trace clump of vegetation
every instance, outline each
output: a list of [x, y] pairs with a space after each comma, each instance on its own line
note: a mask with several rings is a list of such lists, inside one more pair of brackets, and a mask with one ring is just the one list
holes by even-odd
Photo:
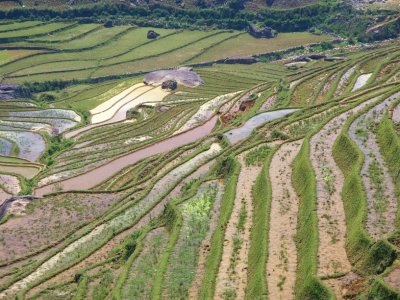
[[245, 158], [245, 162], [247, 166], [253, 166], [257, 165], [259, 166], [263, 165], [271, 150], [271, 148], [266, 145], [262, 145], [264, 146], [257, 147], [256, 149], [252, 150], [248, 153], [247, 154]]
[[166, 273], [164, 285], [166, 291], [170, 298], [176, 298], [183, 299], [187, 298], [189, 289], [194, 278], [197, 265], [197, 257], [200, 250], [200, 245], [206, 234], [209, 227], [210, 213], [216, 197], [216, 187], [212, 186], [199, 196], [194, 197], [181, 205], [181, 211], [183, 219], [182, 229], [172, 254], [169, 260], [169, 268]]

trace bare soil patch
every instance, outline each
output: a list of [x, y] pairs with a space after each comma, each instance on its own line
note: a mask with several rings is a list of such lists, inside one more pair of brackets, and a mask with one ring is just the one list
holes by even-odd
[[316, 174], [317, 188], [317, 211], [319, 223], [318, 276], [330, 276], [340, 273], [346, 273], [350, 271], [351, 266], [348, 260], [345, 248], [345, 239], [346, 229], [344, 208], [340, 194], [342, 190], [344, 180], [343, 175], [333, 159], [332, 152], [333, 145], [339, 134], [342, 126], [347, 118], [353, 113], [357, 112], [367, 105], [370, 101], [366, 101], [357, 107], [334, 118], [323, 127], [317, 134], [313, 136], [310, 143], [311, 147], [311, 160]]
[[384, 278], [387, 283], [391, 286], [399, 290], [400, 290], [400, 265], [398, 262], [398, 266]]
[[225, 232], [225, 238], [222, 257], [216, 282], [215, 299], [224, 299], [227, 293], [234, 293], [237, 299], [244, 299], [247, 282], [247, 270], [248, 252], [250, 244], [250, 232], [252, 224], [253, 213], [252, 194], [252, 187], [256, 178], [261, 170], [261, 166], [247, 166], [244, 160], [247, 151], [237, 156], [241, 165], [241, 169], [237, 185], [234, 205], [232, 213]]
[[368, 203], [368, 214], [366, 227], [369, 234], [375, 239], [381, 239], [394, 230], [394, 224], [397, 208], [397, 200], [395, 196], [395, 187], [384, 160], [380, 152], [374, 131], [375, 124], [379, 122], [390, 105], [394, 101], [400, 96], [400, 92], [383, 101], [355, 120], [349, 129], [349, 134], [363, 153], [365, 158], [361, 171], [362, 179], [365, 187]]
[[334, 94], [334, 97], [338, 96], [343, 93], [344, 89], [350, 78], [354, 72], [357, 66], [352, 66], [354, 67], [349, 68], [340, 79], [338, 85]]
[[269, 233], [269, 246], [267, 268], [267, 278], [269, 299], [294, 299], [297, 262], [297, 252], [294, 238], [297, 230], [297, 216], [299, 199], [291, 183], [291, 178], [292, 174], [291, 163], [299, 151], [302, 143], [301, 141], [294, 142], [283, 144], [273, 157], [269, 171], [272, 189], [272, 194], [271, 213]]
[[4, 263], [37, 251], [58, 240], [62, 237], [72, 232], [78, 227], [83, 224], [89, 222], [107, 210], [117, 198], [114, 194], [62, 194], [61, 195], [35, 200], [34, 202], [27, 204], [27, 214], [21, 217], [13, 217], [0, 226], [0, 234], [3, 238], [3, 242], [0, 245], [0, 262]]

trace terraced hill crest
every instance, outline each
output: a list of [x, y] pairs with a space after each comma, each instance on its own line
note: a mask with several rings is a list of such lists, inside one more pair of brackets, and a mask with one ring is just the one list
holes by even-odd
[[[0, 299], [295, 299], [400, 299], [400, 40], [394, 39], [367, 44], [343, 37], [315, 32], [281, 32], [273, 39], [257, 39], [242, 30], [212, 29], [208, 30], [168, 29], [122, 25], [107, 26], [70, 20], [66, 22], [22, 21], [0, 21]], [[160, 34], [155, 39], [147, 37], [150, 30]]]

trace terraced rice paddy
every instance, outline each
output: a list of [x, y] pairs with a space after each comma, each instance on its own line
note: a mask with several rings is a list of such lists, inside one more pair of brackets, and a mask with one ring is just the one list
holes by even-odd
[[[0, 26], [1, 49], [0, 54], [0, 75], [3, 83], [30, 83], [23, 86], [31, 92], [0, 102], [0, 299], [271, 299], [398, 299], [400, 295], [399, 265], [400, 227], [400, 112], [399, 41], [393, 40], [362, 47], [341, 45], [325, 52], [329, 56], [341, 56], [340, 60], [314, 59], [297, 63], [298, 56], [308, 54], [309, 48], [282, 55], [280, 60], [265, 62], [265, 57], [252, 64], [210, 63], [228, 57], [256, 55], [329, 40], [330, 36], [307, 33], [280, 34], [276, 39], [256, 39], [244, 32], [220, 30], [194, 31], [126, 26], [105, 27], [98, 24], [23, 22]], [[178, 84], [176, 89], [162, 89], [161, 82], [146, 84], [144, 79], [150, 70], [164, 70], [160, 74], [173, 78], [167, 69], [201, 63], [192, 67], [200, 84]], [[149, 28], [161, 34], [157, 39], [146, 39]]]

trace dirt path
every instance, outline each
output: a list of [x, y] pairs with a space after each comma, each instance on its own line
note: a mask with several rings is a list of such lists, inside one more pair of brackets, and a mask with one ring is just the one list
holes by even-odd
[[291, 178], [292, 170], [290, 165], [300, 149], [302, 141], [297, 141], [281, 145], [283, 146], [276, 152], [272, 160], [269, 172], [272, 188], [271, 219], [270, 219], [268, 260], [267, 265], [267, 281], [268, 285], [269, 299], [284, 300], [294, 299], [297, 262], [297, 255], [296, 246], [294, 238], [296, 233], [298, 205], [299, 201], [297, 196], [291, 184]]
[[392, 115], [392, 119], [395, 124], [400, 124], [400, 104], [398, 104], [394, 109]]
[[16, 195], [20, 192], [21, 188], [20, 187], [20, 183], [18, 177], [11, 175], [0, 174], [0, 186], [2, 186], [7, 193], [10, 194]]
[[345, 86], [348, 82], [350, 78], [354, 72], [357, 66], [353, 66], [346, 71], [340, 79], [335, 92], [334, 95], [334, 97], [338, 96], [344, 92]]
[[260, 111], [266, 111], [272, 108], [276, 102], [277, 95], [275, 94], [269, 97], [268, 98], [262, 105], [260, 109]]
[[[351, 266], [348, 260], [345, 245], [345, 241], [346, 229], [344, 208], [340, 194], [342, 190], [344, 178], [342, 173], [334, 161], [332, 154], [333, 145], [339, 134], [342, 126], [348, 117], [352, 114], [360, 110], [375, 100], [375, 98], [364, 102], [355, 108], [334, 118], [323, 127], [317, 134], [313, 136], [310, 143], [311, 149], [310, 157], [316, 174], [317, 188], [317, 212], [319, 223], [318, 273], [319, 276], [330, 276], [340, 273], [347, 273], [351, 270]], [[334, 285], [341, 285], [340, 280], [329, 280], [327, 282], [336, 293], [341, 289]], [[337, 298], [341, 298], [341, 294], [336, 294]]]
[[325, 101], [327, 99], [325, 99], [332, 85], [335, 82], [336, 78], [340, 75], [336, 72], [333, 74], [328, 76], [328, 78], [324, 84], [322, 88], [316, 98], [315, 102], [317, 103], [321, 103]]
[[398, 266], [384, 278], [387, 283], [391, 286], [399, 290], [400, 290], [400, 263], [398, 263]]
[[250, 234], [252, 223], [253, 214], [252, 193], [252, 187], [256, 178], [261, 170], [261, 166], [246, 166], [244, 159], [248, 152], [244, 152], [237, 157], [241, 165], [241, 169], [236, 189], [236, 195], [233, 210], [225, 232], [225, 238], [222, 257], [216, 282], [215, 299], [225, 299], [227, 295], [235, 294], [237, 299], [244, 299], [247, 282], [247, 270], [248, 252], [250, 244]]
[[397, 200], [395, 196], [395, 187], [379, 148], [373, 128], [382, 118], [384, 114], [392, 103], [400, 96], [400, 93], [396, 93], [371, 109], [366, 113], [356, 119], [349, 128], [349, 134], [359, 148], [363, 153], [365, 157], [361, 172], [362, 179], [365, 187], [368, 204], [368, 214], [366, 227], [369, 234], [375, 239], [379, 239], [385, 236], [394, 230], [394, 224], [397, 208]]

